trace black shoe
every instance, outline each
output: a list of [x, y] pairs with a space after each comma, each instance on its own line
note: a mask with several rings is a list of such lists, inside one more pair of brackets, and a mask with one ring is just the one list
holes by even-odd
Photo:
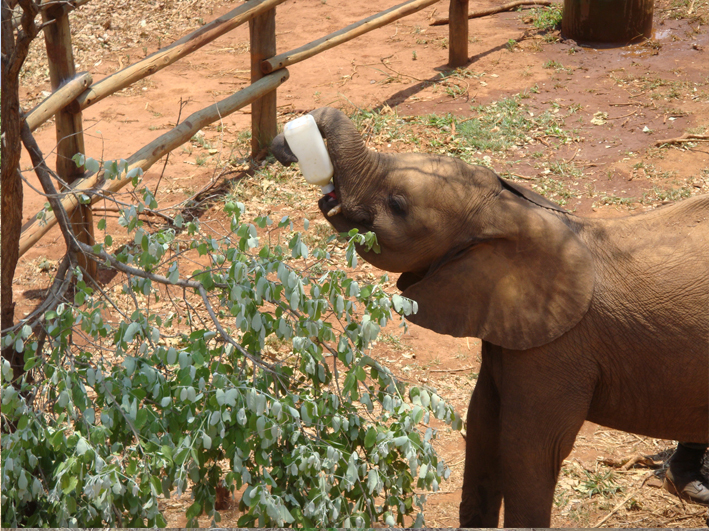
[[709, 487], [701, 474], [698, 472], [680, 475], [672, 473], [671, 469], [668, 469], [663, 484], [664, 489], [686, 501], [702, 505], [709, 506]]

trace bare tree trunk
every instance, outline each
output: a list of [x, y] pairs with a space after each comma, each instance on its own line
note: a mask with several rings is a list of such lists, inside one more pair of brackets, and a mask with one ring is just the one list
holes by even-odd
[[[11, 83], [3, 68], [2, 111], [2, 174], [1, 179], [2, 195], [0, 216], [2, 220], [1, 243], [2, 260], [1, 269], [1, 329], [10, 328], [14, 323], [14, 306], [12, 283], [19, 255], [19, 244], [22, 222], [22, 197], [23, 191], [20, 177], [17, 171], [20, 157], [19, 116], [19, 102], [16, 77]], [[16, 354], [13, 347], [4, 348], [2, 354], [12, 365], [17, 376], [17, 366], [20, 360], [15, 360]]]
[[[15, 33], [12, 26], [12, 2], [1, 0], [2, 53], [2, 85], [1, 98], [2, 138], [1, 200], [0, 211], [2, 222], [1, 239], [0, 296], [0, 325], [3, 330], [13, 326], [15, 304], [13, 298], [12, 284], [19, 256], [19, 244], [22, 221], [22, 201], [23, 191], [19, 171], [21, 148], [21, 113], [19, 101], [19, 73], [28, 51], [30, 42], [37, 36], [38, 29], [34, 22], [34, 18], [39, 10], [38, 5], [28, 0], [20, 2], [24, 12], [22, 16], [22, 28]], [[22, 354], [15, 352], [13, 345], [2, 349], [2, 356], [10, 362], [16, 379], [24, 373], [24, 362]]]

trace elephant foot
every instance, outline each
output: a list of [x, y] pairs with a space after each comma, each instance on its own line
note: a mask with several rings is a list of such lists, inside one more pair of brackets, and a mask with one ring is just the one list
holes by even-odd
[[679, 497], [688, 502], [702, 505], [709, 506], [709, 487], [703, 477], [699, 472], [693, 474], [675, 475], [668, 469], [663, 484], [663, 488], [667, 491]]

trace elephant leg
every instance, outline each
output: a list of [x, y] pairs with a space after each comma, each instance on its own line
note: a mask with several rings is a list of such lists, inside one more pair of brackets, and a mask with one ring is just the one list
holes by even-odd
[[500, 392], [501, 399], [500, 426], [500, 463], [504, 501], [504, 527], [549, 528], [555, 488], [562, 463], [571, 451], [577, 434], [584, 422], [593, 391], [591, 386], [584, 385], [584, 381], [561, 380], [555, 375], [548, 379], [534, 375], [530, 367], [523, 367], [525, 361], [534, 361], [532, 356], [515, 367], [514, 374], [504, 373], [504, 385]]
[[[509, 528], [525, 527], [530, 528], [550, 528], [551, 512], [558, 473], [561, 468], [555, 463], [564, 459], [558, 459], [531, 441], [524, 442], [516, 441], [513, 445], [508, 443], [503, 445], [503, 452], [512, 453], [524, 453], [525, 457], [515, 456], [505, 459], [502, 467], [503, 473], [505, 506], [504, 527]], [[524, 448], [518, 446], [527, 444]]]
[[467, 423], [466, 456], [464, 474], [462, 499], [460, 507], [460, 526], [466, 528], [497, 528], [502, 497], [501, 474], [499, 467], [499, 422], [500, 400], [489, 365], [485, 358], [485, 342], [483, 348], [483, 364], [468, 408]]

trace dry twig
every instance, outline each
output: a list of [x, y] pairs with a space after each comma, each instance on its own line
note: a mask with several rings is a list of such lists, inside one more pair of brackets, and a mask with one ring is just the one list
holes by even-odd
[[662, 465], [663, 461], [655, 461], [649, 457], [641, 454], [637, 454], [630, 456], [618, 459], [608, 458], [601, 460], [602, 464], [623, 470], [628, 470], [632, 467], [637, 464], [651, 468], [658, 468]]
[[[509, 11], [520, 6], [533, 6], [537, 5], [542, 6], [548, 6], [553, 3], [549, 0], [518, 0], [503, 5], [481, 10], [470, 12], [468, 14], [468, 19], [484, 17], [506, 11]], [[448, 25], [450, 21], [448, 17], [443, 18], [437, 19], [428, 24], [431, 26], [444, 25]]]
[[704, 135], [684, 133], [681, 137], [672, 138], [663, 140], [659, 140], [655, 142], [655, 146], [660, 146], [664, 144], [682, 143], [686, 142], [701, 141], [709, 141], [709, 135]]
[[637, 112], [638, 111], [633, 111], [633, 112], [623, 115], [616, 117], [609, 117], [607, 118], [608, 120], [619, 119], [631, 116], [636, 114]]
[[577, 149], [573, 156], [567, 160], [562, 161], [565, 163], [568, 163], [574, 160], [574, 159], [578, 154], [580, 152], [580, 148], [577, 148]]
[[593, 528], [598, 528], [614, 515], [617, 511], [621, 509], [625, 504], [628, 501], [639, 492], [642, 487], [643, 487], [647, 480], [654, 476], [654, 473], [648, 473], [643, 479], [641, 483], [637, 488], [632, 491], [620, 502], [605, 516], [594, 525], [593, 524]]
[[468, 366], [470, 367], [466, 367], [454, 369], [445, 369], [431, 370], [428, 372], [447, 372], [445, 373], [452, 372], [459, 372], [464, 371], [471, 370], [475, 367], [472, 366]]

